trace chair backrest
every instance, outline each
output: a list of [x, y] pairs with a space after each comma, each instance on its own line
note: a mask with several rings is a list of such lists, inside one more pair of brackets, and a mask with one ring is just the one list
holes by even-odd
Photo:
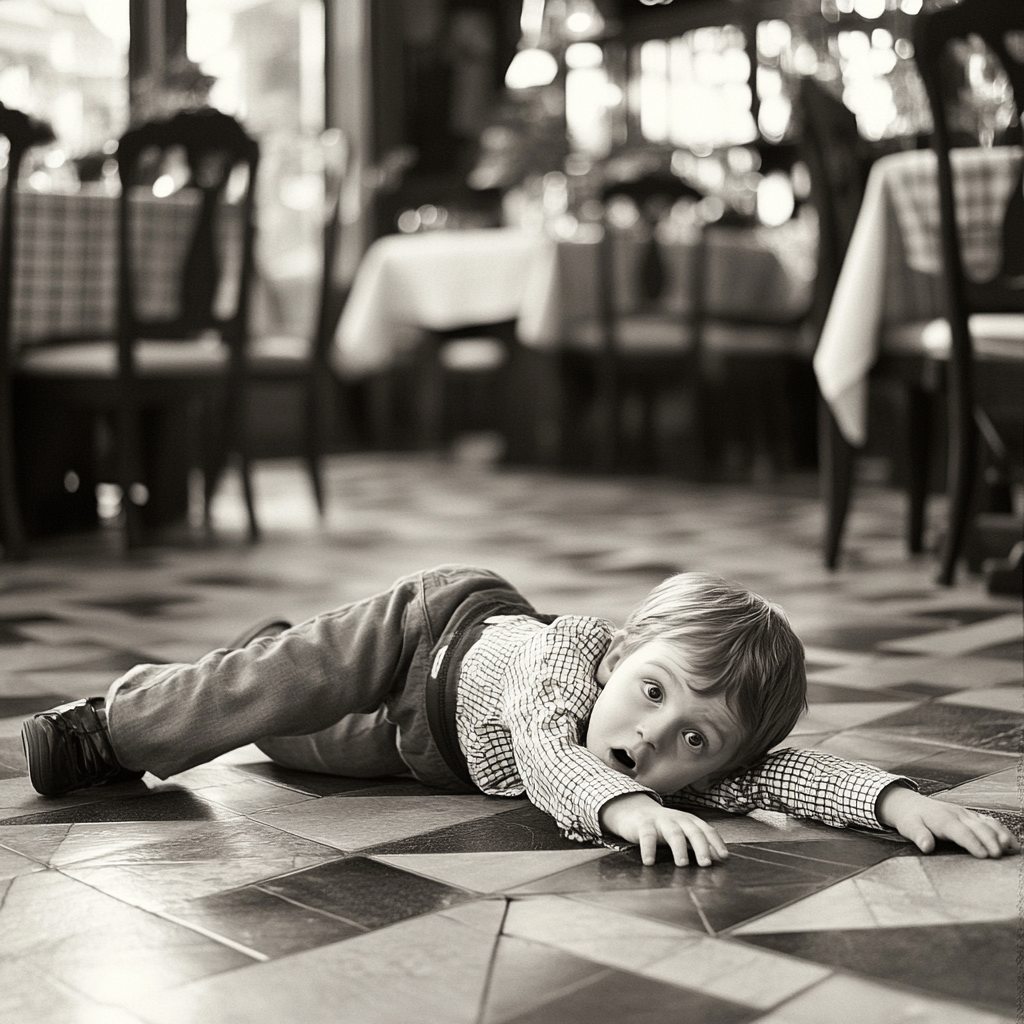
[[940, 236], [952, 339], [952, 358], [955, 370], [970, 361], [972, 349], [967, 317], [973, 312], [1024, 312], [1024, 165], [1012, 189], [1003, 220], [1001, 266], [992, 281], [976, 282], [965, 273], [960, 234], [956, 217], [956, 189], [950, 155], [952, 146], [951, 107], [955, 100], [947, 86], [946, 76], [948, 48], [953, 41], [978, 37], [999, 59], [1009, 79], [1018, 122], [1024, 105], [1024, 4], [1019, 0], [964, 0], [957, 6], [924, 12], [916, 19], [914, 34], [915, 58], [926, 89], [933, 116], [932, 148], [937, 158], [940, 216]]
[[803, 115], [800, 150], [811, 177], [811, 202], [818, 216], [819, 234], [818, 262], [811, 319], [820, 328], [824, 321], [841, 269], [863, 198], [870, 162], [859, 134], [855, 115], [837, 98], [812, 77], [801, 80], [799, 99]]
[[336, 279], [339, 249], [342, 235], [342, 192], [348, 167], [348, 151], [346, 137], [337, 129], [327, 129], [321, 136], [321, 146], [324, 162], [324, 195], [322, 237], [322, 270], [313, 340], [313, 361], [320, 365], [327, 361], [334, 337], [334, 333], [344, 305], [347, 290]]
[[3, 210], [0, 225], [0, 354], [6, 366], [11, 340], [11, 327], [14, 233], [17, 183], [23, 158], [32, 146], [47, 143], [55, 139], [50, 127], [18, 110], [7, 107], [0, 102], [0, 135], [7, 139], [8, 146], [6, 186], [3, 192]]
[[[118, 316], [123, 372], [130, 372], [132, 342], [139, 337], [184, 338], [209, 328], [217, 329], [240, 355], [244, 344], [253, 264], [255, 179], [259, 157], [259, 145], [234, 118], [212, 108], [181, 112], [128, 130], [119, 141], [117, 154], [120, 183]], [[148, 190], [151, 198], [172, 193], [165, 201], [172, 201], [180, 184], [182, 196], [194, 196], [199, 204], [184, 246], [177, 287], [176, 309], [163, 315], [146, 314], [136, 294], [134, 270], [141, 258], [144, 240], [133, 219], [138, 212], [135, 200]], [[234, 220], [224, 214], [227, 198], [232, 201]], [[225, 303], [221, 285], [230, 285], [226, 290], [232, 301]], [[186, 180], [175, 180], [175, 173]]]
[[[639, 295], [648, 302], [656, 302], [661, 296], [665, 286], [665, 269], [655, 235], [658, 220], [680, 199], [690, 199], [697, 203], [704, 198], [703, 193], [673, 174], [655, 173], [630, 180], [608, 183], [601, 192], [606, 211], [609, 203], [617, 197], [630, 199], [635, 204], [648, 235], [637, 270], [639, 275], [636, 284]], [[607, 276], [602, 275], [602, 295], [611, 305], [615, 292], [610, 264], [615, 233], [606, 220], [605, 224], [603, 261], [608, 271]]]

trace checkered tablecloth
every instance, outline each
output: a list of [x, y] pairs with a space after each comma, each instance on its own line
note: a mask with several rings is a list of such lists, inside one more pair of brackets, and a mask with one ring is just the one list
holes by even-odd
[[[951, 162], [956, 180], [957, 215], [965, 272], [977, 281], [991, 279], [1000, 267], [1002, 250], [1001, 232], [1003, 216], [1013, 187], [1020, 179], [1021, 151], [1013, 148], [997, 149], [960, 149], [951, 151]], [[938, 184], [934, 154], [929, 149], [908, 152], [886, 176], [889, 196], [902, 236], [908, 265], [919, 273], [940, 274], [942, 268]]]
[[[84, 191], [72, 194], [40, 193], [25, 190], [18, 194], [15, 217], [15, 260], [12, 289], [13, 339], [18, 346], [61, 337], [104, 337], [112, 335], [116, 325], [117, 281], [117, 198], [106, 194]], [[141, 188], [130, 200], [131, 231], [141, 256], [135, 281], [139, 312], [155, 317], [172, 317], [178, 309], [178, 281], [191, 230], [200, 207], [197, 193], [186, 189], [160, 200]], [[222, 241], [237, 253], [238, 217], [222, 217]], [[228, 273], [218, 300], [219, 308], [231, 308], [237, 277]]]
[[[858, 219], [814, 358], [814, 368], [822, 395], [826, 399], [844, 436], [854, 445], [864, 445], [867, 433], [867, 377], [878, 355], [882, 325], [888, 323], [929, 320], [944, 316], [936, 162], [931, 150], [916, 150], [884, 156], [872, 166]], [[1017, 147], [956, 149], [951, 153], [958, 221], [964, 247], [965, 271], [976, 280], [992, 277], [1001, 260], [1001, 227], [1006, 204], [1020, 172], [1022, 153]]]

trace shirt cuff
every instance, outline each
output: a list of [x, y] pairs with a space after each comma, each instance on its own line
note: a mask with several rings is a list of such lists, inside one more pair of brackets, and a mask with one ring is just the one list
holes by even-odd
[[649, 796], [659, 803], [663, 803], [662, 797], [654, 791], [637, 783], [625, 776], [620, 776], [616, 772], [612, 778], [601, 778], [600, 784], [593, 787], [592, 799], [588, 800], [586, 807], [580, 809], [580, 816], [563, 830], [568, 838], [580, 841], [593, 841], [616, 848], [619, 843], [630, 845], [627, 841], [613, 834], [604, 832], [600, 823], [600, 811], [610, 800], [623, 795], [639, 793]]

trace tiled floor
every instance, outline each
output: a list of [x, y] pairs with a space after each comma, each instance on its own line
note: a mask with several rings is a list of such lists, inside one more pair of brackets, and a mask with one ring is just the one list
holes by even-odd
[[949, 847], [927, 858], [893, 836], [840, 830], [765, 813], [716, 821], [733, 854], [727, 864], [708, 869], [642, 866], [637, 856], [569, 843], [527, 801], [438, 794], [406, 780], [347, 780], [285, 772], [248, 747], [161, 784], [154, 779], [44, 801], [28, 785], [18, 738], [21, 717], [69, 698], [94, 694], [138, 660], [194, 659], [271, 612], [299, 618], [385, 585], [403, 572], [445, 561], [480, 563], [504, 572], [544, 610], [622, 617], [649, 587], [673, 569], [705, 568], [731, 576], [785, 605], [809, 649], [811, 708], [792, 741], [904, 771], [942, 799], [991, 810], [1023, 832], [1016, 777], [1023, 722], [1020, 602], [989, 597], [972, 579], [947, 592], [932, 585], [934, 563], [904, 556], [900, 498], [884, 489], [859, 494], [844, 569], [832, 576], [819, 567], [819, 506], [810, 479], [755, 489], [635, 480], [564, 479], [405, 456], [350, 456], [331, 464], [329, 522], [317, 528], [302, 473], [292, 463], [261, 464], [257, 481], [267, 537], [254, 549], [242, 545], [240, 504], [227, 492], [216, 509], [219, 541], [210, 545], [180, 541], [126, 561], [103, 537], [52, 543], [23, 565], [0, 564], [0, 1015], [5, 1024], [241, 1022], [693, 1022], [786, 1024], [1009, 1021], [1015, 1017], [1019, 857], [980, 862]]

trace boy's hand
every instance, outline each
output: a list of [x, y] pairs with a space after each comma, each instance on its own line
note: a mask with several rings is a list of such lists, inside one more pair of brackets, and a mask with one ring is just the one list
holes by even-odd
[[893, 783], [881, 792], [876, 805], [876, 815], [881, 822], [894, 828], [901, 834], [915, 843], [922, 852], [930, 853], [935, 849], [935, 839], [947, 839], [956, 843], [978, 858], [997, 858], [1007, 853], [1021, 850], [1020, 842], [997, 820], [960, 806], [939, 801], [926, 797], [898, 783]]
[[695, 815], [664, 807], [652, 798], [642, 793], [630, 793], [613, 798], [600, 809], [599, 820], [604, 829], [640, 846], [642, 860], [645, 865], [654, 865], [658, 843], [663, 842], [671, 848], [676, 866], [686, 866], [689, 862], [687, 847], [692, 848], [697, 863], [702, 866], [710, 866], [713, 860], [725, 860], [729, 855], [724, 842], [712, 826]]

